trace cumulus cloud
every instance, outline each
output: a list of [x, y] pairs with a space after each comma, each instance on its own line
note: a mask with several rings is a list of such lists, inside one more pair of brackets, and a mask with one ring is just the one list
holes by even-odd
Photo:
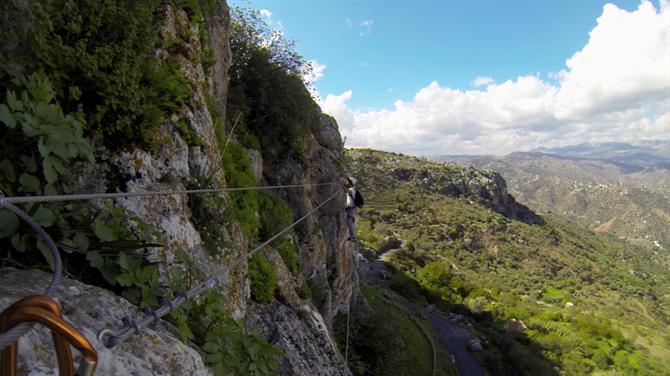
[[442, 86], [435, 81], [420, 89], [410, 101], [397, 100], [391, 110], [364, 111], [351, 109], [347, 104], [355, 93], [347, 91], [339, 95], [330, 94], [321, 102], [322, 108], [336, 118], [350, 146], [367, 146], [416, 154], [499, 154], [542, 146], [555, 146], [585, 142], [620, 141], [628, 142], [643, 139], [670, 139], [670, 8], [667, 1], [662, 1], [658, 10], [650, 2], [642, 2], [636, 11], [627, 11], [610, 4], [605, 5], [594, 29], [590, 32], [587, 44], [566, 61], [566, 67], [550, 82], [540, 79], [538, 75], [521, 76], [498, 84], [488, 77], [480, 76], [472, 80], [474, 90], [460, 90]]
[[477, 76], [473, 81], [472, 84], [473, 86], [478, 87], [487, 86], [495, 83], [495, 82], [492, 78], [488, 77]]
[[265, 18], [270, 19], [272, 16], [272, 12], [266, 9], [261, 9], [259, 12], [260, 15]]
[[365, 20], [360, 23], [359, 27], [363, 29], [359, 34], [359, 36], [366, 36], [371, 34], [374, 23], [374, 20]]

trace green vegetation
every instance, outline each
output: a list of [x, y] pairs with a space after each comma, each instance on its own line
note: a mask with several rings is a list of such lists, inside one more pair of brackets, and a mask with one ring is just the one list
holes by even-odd
[[[223, 297], [220, 292], [212, 290], [207, 292], [199, 300], [190, 300], [176, 310], [170, 313], [169, 319], [174, 323], [182, 340], [191, 340], [204, 350], [206, 363], [213, 368], [215, 376], [236, 375], [277, 375], [278, 368], [277, 357], [281, 355], [280, 351], [268, 343], [256, 333], [246, 334], [242, 325], [229, 317], [225, 312], [225, 307]], [[171, 277], [171, 290], [184, 291], [195, 280], [203, 279], [203, 273], [197, 269], [186, 254], [182, 251], [176, 254], [185, 267], [185, 273], [175, 271]]]
[[2, 65], [17, 64], [29, 72], [43, 72], [52, 82], [56, 98], [66, 113], [73, 113], [84, 125], [87, 136], [112, 148], [136, 146], [155, 148], [162, 135], [158, 129], [167, 119], [167, 114], [177, 112], [191, 95], [191, 90], [173, 57], [162, 60], [154, 59], [153, 53], [159, 42], [158, 26], [162, 18], [161, 1], [147, 0], [119, 3], [99, 0], [82, 3], [68, 0], [32, 2], [26, 10], [13, 1], [3, 11], [22, 25], [9, 26], [2, 34], [17, 42], [2, 51]]
[[[226, 180], [229, 187], [254, 187], [257, 183], [254, 177], [250, 159], [242, 146], [237, 143], [229, 143], [223, 153], [222, 161]], [[255, 239], [258, 235], [258, 221], [256, 215], [258, 208], [257, 192], [253, 191], [235, 191], [230, 193], [232, 201], [229, 213], [240, 226], [246, 237], [250, 239]]]
[[[479, 204], [475, 199], [451, 197], [448, 189], [440, 190], [438, 174], [451, 175], [464, 179], [472, 179], [471, 175], [459, 172], [463, 168], [374, 151], [356, 150], [348, 153], [354, 174], [367, 177], [359, 184], [369, 203], [360, 213], [359, 230], [364, 245], [379, 249], [399, 249], [386, 255], [398, 272], [392, 277], [391, 287], [411, 300], [436, 304], [442, 310], [466, 315], [465, 320], [474, 326], [473, 333], [489, 344], [478, 356], [491, 374], [552, 374], [553, 370], [566, 375], [578, 375], [602, 372], [637, 375], [669, 374], [670, 354], [667, 345], [670, 334], [670, 279], [668, 255], [643, 248], [633, 247], [612, 236], [594, 233], [558, 217], [547, 215], [545, 225], [530, 225], [509, 219]], [[527, 330], [507, 332], [504, 327], [511, 319], [522, 320]], [[403, 179], [405, 170], [413, 170], [415, 178]], [[436, 181], [437, 186], [426, 187], [424, 181]]]
[[[349, 366], [354, 375], [433, 375], [433, 352], [429, 341], [404, 310], [383, 296], [380, 289], [367, 285], [361, 285], [362, 290], [369, 305], [367, 309], [351, 314], [350, 320], [349, 357]], [[346, 315], [341, 315], [336, 317], [334, 325], [336, 338], [343, 353], [346, 340]], [[438, 362], [436, 375], [456, 375], [455, 371], [446, 362]]]
[[259, 234], [261, 240], [267, 240], [279, 232], [293, 223], [293, 216], [285, 201], [265, 192], [258, 192], [260, 223]]
[[[23, 194], [52, 194], [67, 193], [69, 188], [65, 181], [73, 180], [72, 167], [76, 164], [83, 168], [94, 159], [88, 141], [83, 138], [81, 122], [70, 114], [64, 115], [58, 103], [50, 80], [42, 72], [26, 76], [16, 70], [9, 76], [3, 76], [1, 80], [7, 90], [4, 97], [5, 103], [0, 104], [0, 120], [3, 124], [0, 163], [0, 186], [4, 194], [12, 196]], [[49, 231], [54, 239], [65, 252], [64, 259], [65, 269], [87, 281], [103, 278], [111, 288], [115, 288], [131, 301], [141, 306], [155, 306], [159, 295], [156, 266], [144, 266], [138, 249], [159, 246], [157, 232], [138, 218], [125, 218], [121, 209], [111, 206], [98, 213], [81, 204], [54, 203], [27, 205], [26, 210], [41, 225]], [[20, 222], [16, 216], [6, 211], [0, 211], [0, 237], [4, 249], [19, 252], [13, 254], [15, 263], [42, 264], [36, 256], [41, 253], [50, 266], [53, 261], [47, 246], [28, 226]], [[88, 264], [100, 273], [92, 273]]]
[[297, 256], [298, 248], [294, 241], [290, 239], [285, 239], [276, 247], [283, 260], [285, 264], [289, 269], [293, 276], [298, 277], [299, 275], [298, 263]]
[[251, 284], [251, 295], [253, 299], [259, 302], [267, 302], [274, 298], [274, 294], [277, 287], [278, 280], [272, 264], [269, 262], [265, 256], [259, 253], [255, 253], [249, 260], [249, 268], [248, 273]]
[[[499, 171], [508, 183], [510, 191], [522, 202], [543, 213], [552, 213], [564, 216], [588, 228], [621, 236], [634, 243], [655, 248], [655, 242], [667, 249], [666, 245], [670, 245], [670, 234], [667, 230], [670, 226], [670, 203], [667, 198], [670, 190], [667, 184], [667, 170], [660, 168], [645, 168], [634, 161], [627, 165], [612, 160], [574, 159], [545, 154], [525, 153], [515, 153], [499, 159], [478, 158], [468, 162], [475, 166]], [[636, 167], [641, 171], [632, 173], [619, 166]]]
[[318, 120], [318, 107], [305, 87], [302, 75], [312, 67], [294, 50], [293, 43], [275, 32], [271, 28], [256, 11], [248, 11], [234, 7], [231, 11], [232, 22], [231, 47], [233, 55], [233, 63], [230, 69], [229, 99], [226, 106], [231, 129], [235, 123], [235, 133], [240, 141], [247, 147], [260, 149], [265, 161], [283, 161], [288, 158], [305, 163], [303, 139], [309, 132], [310, 125]]

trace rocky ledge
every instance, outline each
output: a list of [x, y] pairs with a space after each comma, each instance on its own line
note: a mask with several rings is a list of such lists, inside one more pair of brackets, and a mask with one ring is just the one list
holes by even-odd
[[[140, 376], [163, 375], [184, 375], [203, 376], [213, 374], [204, 364], [202, 358], [197, 351], [180, 341], [173, 333], [170, 325], [162, 321], [112, 349], [108, 349], [96, 338], [99, 331], [104, 328], [120, 328], [124, 317], [137, 317], [142, 314], [134, 305], [106, 290], [69, 279], [64, 279], [56, 297], [61, 307], [65, 319], [81, 332], [98, 351], [99, 361], [95, 376], [129, 375]], [[19, 340], [19, 375], [40, 376], [51, 376], [59, 374], [50, 332], [45, 328], [38, 325]], [[43, 272], [2, 268], [0, 272], [0, 311], [25, 296], [42, 294], [51, 279], [51, 275]], [[75, 354], [75, 361], [78, 365], [79, 355]]]

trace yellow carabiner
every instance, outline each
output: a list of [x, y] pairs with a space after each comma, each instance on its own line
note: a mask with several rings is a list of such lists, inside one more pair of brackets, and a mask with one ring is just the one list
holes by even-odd
[[[6, 332], [18, 324], [26, 322], [34, 322], [42, 324], [51, 330], [59, 366], [59, 375], [64, 376], [75, 376], [70, 344], [79, 350], [83, 355], [76, 375], [83, 376], [88, 376], [92, 375], [97, 364], [97, 352], [86, 338], [70, 324], [63, 319], [60, 308], [54, 300], [46, 296], [29, 296], [15, 303], [4, 311], [0, 316], [0, 332]], [[17, 368], [17, 342], [14, 342], [0, 353], [0, 376], [16, 376]]]

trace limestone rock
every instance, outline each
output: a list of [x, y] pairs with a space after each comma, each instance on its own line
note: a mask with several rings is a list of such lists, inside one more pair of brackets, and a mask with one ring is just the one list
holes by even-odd
[[342, 357], [336, 349], [325, 322], [319, 312], [306, 305], [298, 310], [292, 310], [277, 302], [269, 304], [251, 306], [248, 311], [246, 323], [247, 328], [254, 328], [258, 330], [260, 335], [283, 351], [284, 356], [279, 359], [280, 365], [280, 374], [285, 375], [313, 375], [328, 376], [351, 375]]
[[[122, 321], [125, 316], [136, 318], [142, 314], [137, 308], [124, 299], [106, 290], [69, 279], [64, 279], [56, 297], [63, 311], [64, 318], [82, 333], [98, 351], [99, 361], [95, 375], [103, 376], [130, 375], [142, 376], [163, 375], [188, 375], [201, 376], [212, 375], [211, 371], [205, 367], [203, 360], [198, 352], [180, 341], [173, 333], [173, 328], [163, 321], [110, 350], [97, 339], [97, 333], [104, 328], [118, 328], [123, 325]], [[50, 331], [38, 325], [19, 340], [19, 375], [57, 375], [58, 371]], [[38, 295], [43, 293], [51, 278], [50, 274], [34, 271], [23, 271], [4, 267], [0, 272], [0, 310], [3, 310], [16, 301], [28, 295]], [[79, 359], [74, 349], [75, 366]]]

